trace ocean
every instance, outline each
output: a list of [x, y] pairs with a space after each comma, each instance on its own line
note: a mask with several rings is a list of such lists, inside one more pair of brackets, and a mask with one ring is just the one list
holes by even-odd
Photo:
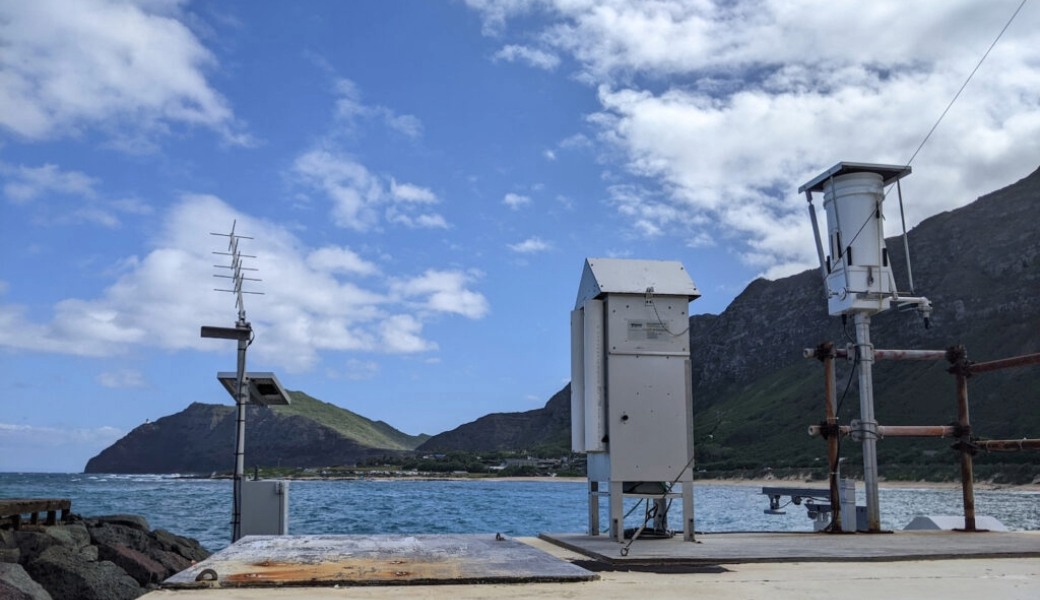
[[[541, 532], [585, 532], [587, 516], [586, 483], [571, 481], [429, 481], [372, 479], [337, 481], [290, 481], [290, 534], [481, 533], [501, 533], [507, 536], [534, 536]], [[197, 539], [211, 552], [229, 545], [232, 489], [231, 480], [183, 479], [165, 475], [41, 474], [0, 473], [0, 498], [25, 497], [71, 497], [73, 512], [86, 516], [125, 513], [144, 515], [152, 526]], [[787, 505], [784, 516], [764, 514], [769, 502], [758, 487], [705, 483], [695, 483], [695, 515], [697, 531], [713, 532], [744, 531], [812, 531], [804, 506]], [[962, 515], [960, 489], [881, 489], [880, 496], [883, 528], [900, 530], [917, 515]], [[976, 490], [976, 514], [995, 517], [1012, 530], [1040, 530], [1040, 492]], [[635, 509], [625, 526], [638, 526], [644, 511]], [[679, 528], [680, 511], [673, 511], [671, 526]], [[778, 481], [775, 485], [803, 485]]]

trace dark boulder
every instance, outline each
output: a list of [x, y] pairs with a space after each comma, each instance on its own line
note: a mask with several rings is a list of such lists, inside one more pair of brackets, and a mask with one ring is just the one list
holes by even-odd
[[55, 600], [131, 600], [140, 596], [144, 592], [137, 582], [118, 566], [108, 561], [91, 560], [93, 553], [88, 553], [61, 546], [53, 546], [45, 550], [26, 565], [26, 570], [33, 579], [48, 591]]
[[31, 578], [21, 565], [8, 563], [0, 563], [0, 600], [53, 600], [51, 595], [40, 585]]

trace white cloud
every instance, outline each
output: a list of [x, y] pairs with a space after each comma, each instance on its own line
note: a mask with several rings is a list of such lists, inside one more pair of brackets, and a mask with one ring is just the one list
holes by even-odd
[[557, 157], [554, 151], [550, 149], [546, 149], [543, 151], [543, 155], [547, 160], [551, 161], [555, 161]]
[[136, 370], [130, 369], [125, 369], [112, 372], [103, 372], [96, 377], [96, 381], [102, 386], [110, 388], [141, 388], [146, 387], [145, 379], [142, 373]]
[[5, 196], [12, 202], [18, 204], [26, 203], [46, 194], [53, 193], [90, 198], [96, 197], [95, 186], [99, 180], [77, 171], [63, 171], [56, 165], [48, 163], [40, 167], [8, 166], [0, 163], [0, 174], [7, 180], [3, 188]]
[[545, 70], [551, 71], [558, 67], [560, 63], [559, 57], [553, 53], [538, 49], [520, 45], [506, 45], [495, 54], [493, 58], [497, 61], [502, 60], [509, 62], [521, 62], [533, 67]]
[[[519, 32], [542, 51], [574, 58], [580, 80], [596, 88], [601, 110], [587, 117], [604, 160], [619, 161], [649, 194], [612, 187], [612, 203], [637, 236], [674, 236], [696, 245], [716, 242], [768, 276], [782, 276], [811, 265], [815, 260], [804, 200], [795, 193], [797, 186], [839, 161], [905, 163], [1018, 4], [955, 0], [912, 11], [894, 0], [858, 5], [779, 0], [718, 2], [536, 0], [498, 4], [472, 0], [467, 3], [482, 14], [488, 32], [503, 36], [510, 18], [538, 12], [548, 20], [542, 30]], [[913, 165], [914, 173], [904, 184], [909, 224], [969, 202], [979, 195], [1010, 183], [1035, 169], [1040, 142], [1040, 11], [1023, 9]], [[580, 134], [560, 143], [561, 148], [587, 144]]]
[[512, 251], [523, 254], [530, 254], [543, 252], [552, 248], [551, 244], [536, 237], [532, 237], [516, 244], [507, 245]]
[[392, 353], [412, 353], [429, 351], [438, 349], [436, 343], [423, 339], [421, 335], [423, 324], [412, 315], [403, 314], [391, 316], [380, 323], [380, 333], [384, 351]]
[[365, 275], [373, 275], [379, 272], [378, 267], [373, 263], [366, 261], [347, 247], [328, 246], [309, 252], [306, 259], [307, 265], [319, 272]]
[[[69, 298], [54, 304], [52, 317], [42, 321], [30, 316], [27, 306], [0, 303], [0, 346], [10, 350], [94, 356], [125, 355], [145, 346], [174, 351], [190, 349], [228, 351], [227, 343], [199, 338], [198, 326], [233, 321], [234, 311], [232, 295], [214, 293], [212, 251], [216, 246], [210, 231], [237, 221], [237, 232], [256, 239], [243, 241], [242, 252], [258, 256], [245, 262], [247, 267], [256, 267], [262, 282], [245, 284], [247, 290], [262, 291], [265, 295], [246, 297], [247, 311], [258, 338], [251, 350], [262, 361], [296, 372], [317, 367], [324, 352], [417, 352], [437, 349], [436, 342], [422, 337], [426, 321], [454, 314], [479, 320], [489, 311], [486, 297], [471, 288], [477, 276], [459, 271], [428, 269], [415, 276], [388, 277], [348, 248], [335, 246], [309, 248], [285, 227], [238, 212], [214, 196], [186, 195], [165, 214], [162, 231], [156, 236], [154, 248], [141, 257], [121, 259], [115, 281], [95, 299]], [[352, 276], [367, 276], [364, 286], [345, 279]], [[118, 376], [104, 377], [104, 382], [119, 382]]]
[[178, 18], [179, 2], [143, 3], [107, 0], [82, 0], [70, 3], [53, 0], [0, 3], [0, 37], [4, 42], [0, 58], [0, 126], [22, 138], [35, 141], [78, 135], [85, 128], [98, 128], [113, 138], [113, 145], [127, 149], [149, 149], [153, 136], [167, 132], [172, 124], [206, 127], [215, 131], [228, 143], [250, 145], [225, 98], [211, 87], [204, 73], [216, 66], [216, 59]]
[[438, 201], [434, 193], [429, 189], [406, 183], [399, 184], [392, 177], [390, 180], [390, 193], [393, 198], [401, 201], [428, 204], [436, 204]]
[[[372, 173], [364, 166], [348, 156], [323, 150], [312, 150], [299, 156], [294, 163], [293, 172], [299, 182], [307, 188], [321, 192], [332, 202], [331, 216], [337, 226], [363, 232], [377, 228], [382, 220], [380, 215], [385, 214], [387, 222], [400, 224], [413, 228], [445, 228], [449, 223], [437, 213], [413, 214], [418, 206], [438, 203], [437, 197], [431, 190], [409, 183], [398, 183], [393, 177], [389, 178], [389, 190], [384, 178]], [[388, 209], [383, 213], [379, 209], [388, 205]]]
[[400, 115], [391, 109], [381, 105], [366, 105], [361, 100], [361, 95], [356, 85], [350, 79], [338, 78], [335, 82], [335, 89], [338, 96], [335, 105], [335, 116], [338, 122], [349, 130], [356, 128], [360, 120], [381, 120], [386, 127], [410, 138], [417, 138], [422, 136], [424, 126], [418, 118], [411, 114]]
[[517, 210], [524, 206], [531, 204], [531, 198], [527, 196], [514, 193], [507, 193], [503, 199], [503, 203], [512, 209]]
[[469, 290], [466, 286], [473, 281], [474, 277], [460, 271], [444, 271], [431, 269], [426, 271], [420, 276], [396, 282], [391, 288], [405, 298], [418, 298], [423, 307], [431, 311], [458, 314], [474, 319], [480, 319], [490, 311], [487, 301], [483, 295]]

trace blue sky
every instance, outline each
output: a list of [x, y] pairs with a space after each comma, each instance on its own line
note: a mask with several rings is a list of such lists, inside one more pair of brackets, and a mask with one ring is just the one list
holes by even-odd
[[[441, 432], [488, 413], [539, 408], [569, 377], [569, 317], [585, 256], [681, 260], [705, 295], [691, 306], [692, 313], [720, 313], [752, 278], [786, 276], [812, 266], [814, 251], [798, 185], [840, 160], [904, 163], [1017, 6], [1018, 1], [899, 3], [518, 0], [198, 3], [172, 0], [0, 1], [0, 7], [0, 372], [6, 387], [0, 419], [0, 470], [73, 471], [131, 429], [199, 402], [230, 403], [214, 374], [234, 367], [232, 343], [199, 339], [199, 325], [231, 325], [236, 315], [231, 295], [214, 292], [221, 239], [234, 220], [262, 280], [245, 304], [258, 338], [249, 353], [249, 369], [277, 371], [283, 384], [415, 434]], [[1027, 4], [917, 160], [904, 188], [911, 225], [1024, 177], [1040, 163], [1040, 10]]]

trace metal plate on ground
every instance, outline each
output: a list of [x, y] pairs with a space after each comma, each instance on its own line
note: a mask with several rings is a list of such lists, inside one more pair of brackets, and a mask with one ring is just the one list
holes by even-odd
[[594, 573], [561, 560], [547, 553], [517, 541], [487, 534], [483, 535], [370, 535], [258, 536], [247, 536], [222, 551], [168, 579], [161, 586], [165, 588], [366, 585], [413, 585], [479, 583], [508, 583], [586, 581], [598, 578]]
[[1040, 557], [1040, 532], [978, 532], [970, 533], [951, 531], [902, 531], [882, 534], [764, 533], [725, 533], [697, 534], [695, 543], [681, 541], [681, 536], [664, 540], [638, 540], [630, 546], [627, 556], [621, 556], [622, 545], [605, 536], [591, 536], [583, 534], [540, 534], [540, 539], [610, 564], [664, 564], [711, 565], [762, 562], [814, 562], [922, 560], [964, 558]]

